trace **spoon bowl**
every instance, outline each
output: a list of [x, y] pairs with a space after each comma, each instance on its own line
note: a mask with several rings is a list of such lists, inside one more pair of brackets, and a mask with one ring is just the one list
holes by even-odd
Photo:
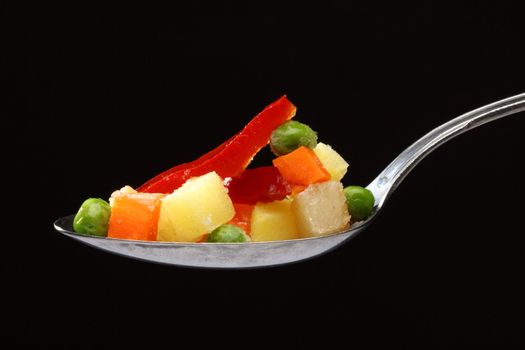
[[128, 240], [82, 235], [74, 232], [72, 228], [73, 215], [61, 218], [55, 221], [54, 226], [57, 231], [69, 237], [91, 246], [113, 253], [145, 261], [174, 265], [207, 268], [249, 268], [275, 266], [305, 260], [326, 253], [348, 241], [366, 228], [382, 209], [385, 202], [406, 176], [424, 157], [447, 141], [463, 133], [488, 122], [520, 112], [525, 110], [525, 92], [493, 103], [464, 114], [434, 129], [419, 139], [406, 149], [385, 168], [367, 187], [374, 194], [375, 200], [374, 213], [366, 220], [354, 223], [346, 230], [320, 237], [266, 242], [236, 243], [184, 243]]
[[264, 242], [240, 243], [179, 243], [117, 239], [84, 235], [73, 232], [72, 225], [74, 214], [57, 220], [54, 224], [56, 230], [69, 237], [91, 246], [120, 255], [147, 261], [166, 264], [205, 268], [246, 268], [265, 267], [285, 264], [312, 258], [319, 255], [330, 251], [356, 235], [367, 226], [369, 220], [354, 224], [348, 230], [320, 237]]

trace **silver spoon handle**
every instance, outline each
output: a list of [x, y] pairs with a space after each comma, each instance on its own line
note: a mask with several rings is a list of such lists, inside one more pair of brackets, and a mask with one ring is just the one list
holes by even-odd
[[428, 154], [449, 140], [459, 135], [476, 127], [494, 120], [520, 112], [525, 110], [525, 92], [490, 104], [479, 108], [464, 114], [434, 129], [422, 137], [406, 149], [396, 158], [366, 187], [372, 191], [376, 199], [376, 205], [380, 208], [388, 197], [396, 188], [410, 171]]

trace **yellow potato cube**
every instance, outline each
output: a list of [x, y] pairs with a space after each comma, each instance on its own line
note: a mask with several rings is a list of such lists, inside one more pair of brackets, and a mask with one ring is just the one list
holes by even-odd
[[329, 145], [319, 142], [313, 150], [325, 168], [331, 176], [332, 180], [340, 181], [346, 173], [349, 165], [339, 153], [338, 153]]
[[296, 220], [297, 227], [302, 237], [310, 237], [326, 235], [344, 229], [348, 224], [350, 219], [342, 184], [338, 181], [333, 180], [310, 185], [303, 191], [297, 194], [293, 200], [291, 208]]
[[204, 233], [208, 233], [219, 226], [226, 223], [234, 217], [235, 211], [231, 200], [227, 193], [229, 191], [224, 187], [222, 178], [213, 171], [204, 175], [190, 179], [179, 188], [162, 199], [158, 229], [158, 240], [163, 241], [194, 242], [200, 239]]
[[257, 203], [253, 210], [251, 218], [251, 237], [253, 242], [262, 241], [266, 241], [285, 240], [299, 238], [298, 232], [293, 214], [291, 210], [291, 202], [288, 198], [283, 200], [266, 203]]
[[122, 194], [134, 194], [138, 192], [130, 186], [128, 185], [125, 186], [120, 189], [121, 190], [114, 191], [109, 199], [109, 203], [112, 208], [115, 200], [115, 197]]

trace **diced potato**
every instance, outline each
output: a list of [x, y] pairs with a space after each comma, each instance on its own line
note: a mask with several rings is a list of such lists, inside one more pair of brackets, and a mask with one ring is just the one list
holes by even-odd
[[299, 238], [298, 232], [293, 214], [291, 210], [291, 202], [288, 198], [283, 200], [266, 203], [257, 203], [252, 213], [251, 220], [251, 233], [252, 241], [266, 241], [285, 240]]
[[326, 170], [330, 173], [332, 180], [340, 181], [346, 173], [349, 165], [339, 153], [338, 153], [329, 145], [319, 142], [313, 150], [319, 159]]
[[195, 242], [199, 240], [203, 234], [210, 232], [222, 224], [226, 223], [234, 217], [235, 213], [234, 207], [221, 178], [217, 173], [211, 172], [204, 175], [190, 179], [179, 188], [162, 199], [161, 209], [158, 230], [158, 240], [165, 241], [190, 242]]
[[121, 190], [114, 191], [109, 199], [109, 202], [110, 206], [113, 206], [114, 202], [116, 196], [124, 194], [135, 194], [138, 192], [130, 186], [128, 185], [125, 186], [120, 189]]
[[331, 180], [324, 182], [310, 185], [303, 191], [297, 194], [293, 200], [291, 208], [296, 220], [297, 227], [302, 237], [309, 237], [325, 235], [345, 228], [348, 224], [350, 220], [345, 197], [343, 193], [343, 187], [340, 182]]

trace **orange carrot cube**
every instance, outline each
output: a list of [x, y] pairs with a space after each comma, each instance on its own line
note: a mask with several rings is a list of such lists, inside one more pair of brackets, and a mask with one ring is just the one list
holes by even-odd
[[310, 184], [326, 181], [330, 179], [330, 175], [324, 167], [316, 155], [311, 149], [304, 146], [302, 146], [289, 153], [276, 158], [273, 160], [273, 164], [279, 171], [286, 181], [293, 185], [301, 185], [306, 186]]
[[153, 241], [157, 239], [157, 229], [160, 212], [161, 199], [165, 194], [153, 193], [127, 193], [123, 191], [119, 191], [114, 193], [111, 200], [112, 206], [109, 224], [108, 237], [114, 238]]

